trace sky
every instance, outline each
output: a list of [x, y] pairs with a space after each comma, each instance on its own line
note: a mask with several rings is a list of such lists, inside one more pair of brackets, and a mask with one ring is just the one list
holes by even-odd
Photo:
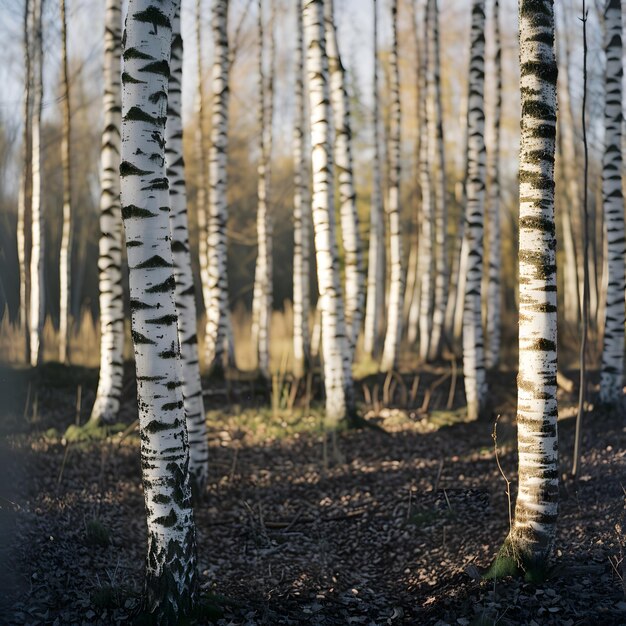
[[[23, 0], [0, 0], [0, 122], [18, 136], [23, 94], [22, 27]], [[366, 110], [371, 101], [373, 0], [334, 0], [340, 52], [353, 80], [357, 82]], [[85, 83], [90, 86], [95, 107], [98, 112], [101, 90], [102, 41], [105, 0], [67, 0], [70, 64], [79, 68]], [[278, 3], [277, 31], [278, 68], [276, 108], [277, 149], [289, 140], [288, 126], [291, 122], [293, 48], [295, 11], [300, 0], [273, 0]], [[442, 62], [448, 69], [443, 71], [460, 77], [455, 91], [449, 91], [447, 96], [459, 100], [463, 87], [460, 82], [466, 74], [468, 34], [471, 0], [440, 0], [442, 43]], [[45, 68], [44, 119], [58, 115], [57, 87], [60, 68], [60, 33], [58, 0], [45, 0], [44, 41]], [[256, 68], [256, 30], [257, 0], [231, 0], [229, 22], [231, 38], [246, 7], [250, 4], [242, 32], [250, 35], [242, 39], [234, 70], [238, 86], [245, 82], [254, 85]], [[183, 116], [190, 120], [196, 88], [195, 0], [182, 0], [182, 27], [185, 44], [183, 91]], [[517, 75], [517, 0], [500, 0], [505, 66], [510, 69], [505, 78], [515, 99]], [[579, 26], [580, 0], [556, 0], [557, 8], [566, 12], [575, 50], [573, 66], [574, 88], [580, 92], [580, 55], [576, 54], [579, 44]], [[203, 54], [205, 72], [209, 75], [211, 64], [210, 0], [200, 0], [202, 8]], [[390, 19], [389, 0], [378, 0], [380, 47], [384, 48], [390, 39]], [[231, 89], [232, 97], [254, 117], [256, 103], [248, 106], [247, 99], [256, 97], [252, 86], [248, 91]], [[411, 50], [401, 50], [401, 80], [411, 80], [414, 68]], [[602, 58], [600, 38], [595, 36], [590, 43], [590, 65], [597, 70]], [[400, 0], [400, 29], [409, 30], [411, 15], [406, 1]], [[513, 99], [505, 104], [505, 113], [516, 115], [517, 108]], [[267, 19], [270, 1], [264, 0]], [[597, 21], [591, 33], [598, 32]]]

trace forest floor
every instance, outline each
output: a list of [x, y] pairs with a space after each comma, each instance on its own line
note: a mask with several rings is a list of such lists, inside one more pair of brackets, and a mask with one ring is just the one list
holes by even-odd
[[[196, 511], [201, 587], [221, 608], [218, 624], [317, 624], [321, 625], [476, 624], [626, 624], [626, 426], [593, 412], [585, 419], [579, 480], [569, 478], [574, 428], [574, 395], [561, 392], [559, 429], [562, 473], [560, 513], [554, 567], [545, 582], [535, 585], [519, 579], [482, 580], [480, 575], [495, 556], [509, 529], [509, 508], [505, 483], [495, 459], [492, 421], [464, 423], [462, 384], [442, 368], [429, 370], [403, 380], [368, 377], [357, 385], [365, 419], [379, 427], [340, 432], [335, 447], [322, 429], [319, 407], [305, 408], [283, 380], [274, 386], [273, 401], [251, 381], [206, 386], [211, 452], [210, 479], [204, 503]], [[132, 373], [129, 369], [121, 418], [127, 430], [82, 442], [70, 425], [85, 422], [94, 397], [97, 371], [49, 364], [36, 375], [25, 369], [0, 368], [0, 624], [127, 624], [138, 604], [145, 557], [145, 523]], [[490, 380], [494, 414], [499, 414], [497, 441], [499, 461], [516, 491], [515, 373], [502, 373]]]

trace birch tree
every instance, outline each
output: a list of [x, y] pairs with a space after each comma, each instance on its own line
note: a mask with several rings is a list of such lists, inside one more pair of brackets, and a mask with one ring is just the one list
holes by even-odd
[[340, 283], [335, 221], [333, 171], [331, 144], [329, 84], [326, 51], [323, 2], [319, 0], [303, 0], [303, 20], [307, 54], [306, 65], [309, 89], [313, 176], [312, 205], [319, 294], [319, 306], [321, 310], [322, 343], [324, 358], [324, 377], [327, 424], [334, 425], [345, 419], [350, 419], [355, 415], [354, 393], [350, 351], [347, 339], [343, 300]]
[[30, 271], [30, 363], [33, 367], [39, 365], [43, 352], [43, 329], [45, 313], [45, 279], [44, 262], [45, 226], [42, 202], [41, 139], [41, 122], [43, 91], [43, 37], [42, 24], [43, 0], [32, 0], [33, 4], [33, 108], [31, 134], [32, 148], [32, 194], [31, 198], [32, 240]]
[[364, 339], [363, 350], [366, 355], [374, 357], [379, 330], [384, 312], [384, 256], [385, 252], [384, 239], [384, 218], [382, 196], [382, 184], [380, 144], [380, 117], [378, 63], [378, 18], [377, 1], [373, 0], [374, 25], [373, 40], [373, 127], [374, 143], [372, 187], [372, 194], [370, 204], [369, 244], [368, 255], [367, 294], [364, 327]]
[[227, 235], [226, 231], [228, 215], [227, 194], [228, 109], [229, 103], [229, 73], [230, 67], [228, 33], [227, 29], [229, 0], [216, 0], [212, 6], [212, 25], [214, 45], [214, 58], [212, 82], [213, 88], [211, 142], [209, 153], [209, 204], [208, 237], [206, 251], [208, 255], [206, 317], [205, 344], [205, 363], [214, 374], [221, 375], [226, 367], [235, 365], [234, 348], [229, 313], [227, 262]]
[[306, 154], [305, 130], [306, 124], [306, 111], [304, 97], [304, 50], [301, 0], [295, 0], [296, 16], [296, 43], [294, 72], [295, 76], [295, 112], [293, 142], [294, 174], [294, 250], [293, 291], [293, 334], [294, 372], [297, 377], [301, 377], [308, 370], [310, 359], [310, 345], [309, 326], [310, 304], [309, 265], [310, 199], [308, 182], [310, 166]]
[[390, 283], [387, 326], [381, 366], [382, 371], [391, 371], [396, 367], [402, 332], [402, 319], [404, 288], [404, 278], [402, 264], [402, 247], [400, 213], [400, 170], [401, 118], [398, 55], [397, 0], [392, 0], [391, 4], [393, 33], [390, 57], [390, 73], [391, 113], [389, 147], [389, 185], [387, 210], [388, 214], [390, 249]]
[[429, 56], [432, 68], [432, 82], [429, 97], [429, 112], [430, 135], [433, 139], [429, 149], [430, 159], [433, 170], [435, 208], [434, 227], [434, 256], [435, 266], [432, 329], [429, 345], [428, 357], [433, 360], [439, 357], [440, 352], [448, 293], [447, 230], [446, 171], [445, 148], [443, 125], [443, 113], [441, 89], [440, 49], [439, 26], [439, 12], [437, 0], [429, 0]]
[[499, 363], [500, 341], [500, 304], [501, 300], [500, 285], [501, 252], [500, 219], [500, 128], [502, 97], [502, 80], [501, 43], [499, 17], [499, 0], [494, 0], [492, 16], [494, 43], [494, 58], [495, 90], [493, 110], [493, 132], [491, 144], [488, 153], [488, 210], [487, 214], [489, 263], [488, 267], [486, 321], [486, 336], [487, 336], [485, 361], [488, 368], [496, 367]]
[[90, 419], [92, 423], [113, 423], [119, 411], [123, 377], [124, 319], [122, 277], [122, 226], [119, 171], [121, 144], [120, 130], [121, 122], [121, 91], [120, 87], [121, 53], [121, 0], [107, 0], [105, 11], [104, 46], [104, 94], [103, 98], [104, 124], [101, 146], [100, 177], [100, 229], [98, 265], [99, 271], [100, 339], [100, 368], [97, 392]]
[[173, 20], [177, 2], [160, 3], [153, 0], [129, 0], [124, 38], [124, 59], [122, 107], [121, 199], [128, 257], [132, 330], [136, 367], [141, 443], [142, 470], [148, 529], [144, 611], [153, 617], [154, 623], [176, 623], [192, 609], [197, 593], [195, 530], [192, 511], [188, 469], [189, 459], [180, 367], [172, 251], [170, 237], [168, 180], [165, 169], [165, 139], [168, 101], [168, 82]]
[[196, 44], [196, 60], [197, 78], [195, 104], [196, 123], [195, 136], [195, 155], [197, 163], [196, 173], [196, 213], [198, 232], [198, 243], [201, 290], [205, 313], [208, 317], [208, 308], [211, 297], [209, 289], [210, 281], [208, 270], [208, 253], [207, 208], [207, 159], [205, 123], [204, 67], [202, 49], [202, 17], [203, 11], [202, 0], [196, 0], [195, 26]]
[[530, 574], [544, 566], [554, 544], [558, 503], [557, 376], [556, 341], [557, 337], [556, 244], [554, 213], [554, 161], [557, 107], [556, 102], [557, 67], [554, 50], [554, 0], [519, 0], [522, 121], [521, 122], [519, 244], [519, 360], [517, 417], [519, 461], [519, 486], [513, 525], [500, 555], [513, 557], [517, 564]]
[[264, 66], [264, 54], [263, 1], [258, 0], [258, 37], [259, 41], [258, 74], [259, 104], [258, 114], [259, 124], [259, 151], [257, 201], [257, 235], [258, 249], [255, 273], [253, 300], [252, 342], [256, 349], [260, 374], [266, 379], [270, 378], [269, 361], [269, 352], [270, 342], [269, 338], [272, 306], [272, 220], [269, 196], [271, 176], [272, 128], [273, 109], [274, 51], [273, 18], [271, 26], [272, 30], [269, 58], [269, 76], [266, 84]]
[[365, 278], [363, 260], [363, 247], [359, 231], [359, 219], [357, 211], [353, 169], [352, 142], [352, 131], [350, 117], [350, 101], [346, 85], [345, 69], [340, 56], [334, 19], [334, 0], [325, 0], [324, 5], [326, 30], [327, 52], [329, 64], [330, 86], [335, 134], [334, 153], [334, 164], [338, 177], [340, 212], [345, 264], [345, 298], [346, 322], [350, 347], [353, 355], [361, 328], [365, 301]]
[[69, 350], [69, 311], [71, 287], [72, 231], [71, 166], [71, 114], [67, 51], [67, 33], [66, 0], [60, 0], [61, 38], [62, 45], [61, 60], [63, 91], [63, 126], [61, 150], [63, 177], [63, 219], [62, 236], [60, 252], [60, 309], [59, 332], [59, 362], [64, 363], [69, 362], [70, 355]]
[[472, 420], [477, 419], [485, 410], [487, 390], [484, 355], [481, 302], [484, 204], [485, 187], [484, 94], [485, 4], [484, 0], [473, 0], [469, 73], [468, 124], [469, 141], [468, 146], [468, 162], [466, 223], [465, 227], [468, 241], [468, 263], [463, 316], [463, 363], [465, 388], [468, 410], [468, 418]]
[[183, 127], [181, 114], [182, 104], [181, 92], [182, 78], [183, 43], [180, 27], [180, 4], [179, 2], [172, 23], [172, 39], [167, 113], [165, 161], [169, 185], [171, 245], [175, 283], [175, 303], [178, 314], [178, 334], [181, 359], [181, 380], [189, 448], [189, 469], [192, 491], [199, 495], [206, 484], [208, 473], [208, 444], [198, 356], [197, 323], [195, 296], [189, 242], [185, 172], [183, 153]]
[[32, 0], [25, 0], [23, 17], [24, 77], [23, 123], [22, 140], [22, 168], [18, 193], [17, 216], [17, 236], [16, 240], [20, 282], [19, 316], [20, 326], [25, 338], [25, 361], [30, 363], [30, 334], [28, 310], [28, 286], [29, 276], [26, 243], [26, 218], [29, 208], [28, 203], [30, 191], [29, 185], [31, 176], [32, 153], [31, 134], [31, 90], [33, 78], [32, 74], [31, 51], [32, 10], [33, 6]]
[[421, 195], [419, 222], [418, 257], [417, 268], [419, 299], [419, 354], [422, 361], [428, 358], [431, 336], [434, 293], [434, 257], [433, 253], [434, 243], [434, 209], [433, 205], [434, 191], [431, 184], [433, 158], [433, 153], [436, 149], [436, 122], [434, 118], [434, 66], [432, 57], [433, 49], [430, 41], [431, 35], [431, 4], [429, 0], [426, 7], [423, 34], [427, 42], [422, 47], [422, 56], [421, 60], [424, 70], [421, 75], [419, 104], [420, 110], [420, 123], [425, 132], [419, 143], [419, 176]]
[[603, 204], [607, 243], [608, 280], [600, 389], [600, 399], [603, 404], [616, 408], [621, 404], [623, 393], [625, 307], [624, 303], [626, 247], [624, 233], [624, 200], [622, 188], [623, 167], [622, 162], [622, 89], [623, 67], [622, 44], [622, 12], [620, 0], [606, 0], [604, 14], [604, 46], [606, 55], [604, 123], [605, 131], [602, 185]]

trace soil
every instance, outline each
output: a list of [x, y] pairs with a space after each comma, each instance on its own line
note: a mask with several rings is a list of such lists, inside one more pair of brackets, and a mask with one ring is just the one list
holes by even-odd
[[[509, 502], [494, 451], [493, 418], [471, 423], [464, 422], [462, 385], [442, 367], [395, 379], [370, 377], [358, 383], [365, 427], [341, 431], [334, 440], [323, 431], [315, 401], [309, 411], [300, 396], [283, 393], [269, 410], [266, 390], [253, 381], [206, 382], [211, 451], [210, 480], [204, 500], [196, 509], [199, 570], [203, 593], [220, 609], [215, 622], [225, 625], [334, 624], [392, 625], [405, 624], [527, 624], [531, 625], [626, 624], [626, 427], [622, 419], [590, 411], [583, 422], [581, 470], [576, 481], [570, 475], [575, 419], [575, 395], [561, 392], [559, 429], [562, 479], [558, 533], [554, 557], [545, 582], [532, 584], [518, 578], [482, 581], [481, 574], [497, 553], [509, 529]], [[0, 624], [122, 624], [131, 621], [140, 599], [145, 553], [145, 523], [132, 373], [129, 367], [121, 419], [127, 430], [88, 442], [69, 441], [63, 436], [69, 425], [86, 422], [94, 395], [97, 371], [49, 364], [39, 372], [5, 367], [0, 370], [0, 433]], [[515, 375], [511, 372], [491, 376], [493, 414], [498, 416], [497, 455], [514, 495], [516, 482]]]

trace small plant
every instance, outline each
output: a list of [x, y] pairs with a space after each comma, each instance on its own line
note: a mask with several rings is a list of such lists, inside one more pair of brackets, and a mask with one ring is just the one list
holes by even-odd
[[100, 610], [121, 608], [124, 605], [127, 595], [124, 590], [118, 587], [108, 585], [106, 586], [100, 587], [91, 594], [91, 601], [94, 607]]
[[88, 545], [105, 547], [109, 545], [110, 541], [110, 532], [108, 528], [97, 519], [93, 519], [86, 522], [85, 527], [85, 537]]

